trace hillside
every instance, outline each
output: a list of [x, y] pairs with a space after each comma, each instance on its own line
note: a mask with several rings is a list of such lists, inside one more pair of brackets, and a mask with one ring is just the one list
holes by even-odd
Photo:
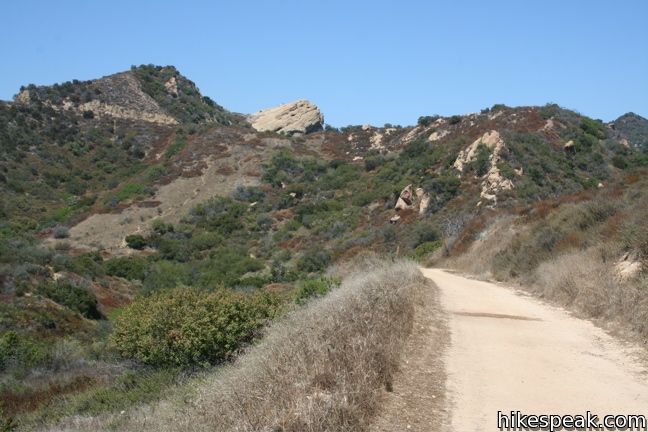
[[641, 148], [645, 151], [648, 147], [648, 120], [634, 113], [626, 113], [615, 120], [612, 124], [615, 130], [619, 132], [621, 140], [625, 140], [635, 146]]
[[[648, 161], [644, 118], [629, 113], [609, 125], [558, 106], [522, 107], [495, 106], [470, 115], [420, 117], [416, 126], [374, 126], [323, 127], [323, 116], [312, 103], [300, 101], [248, 116], [229, 112], [204, 95], [173, 67], [142, 66], [92, 81], [23, 87], [13, 102], [0, 102], [0, 283], [2, 287], [0, 310], [0, 395], [5, 413], [28, 425], [76, 413], [95, 414], [153, 400], [192, 371], [229, 360], [258, 334], [260, 326], [294, 305], [332, 289], [339, 281], [322, 276], [328, 266], [369, 252], [424, 260], [459, 257], [488, 238], [489, 230], [514, 219], [522, 234], [535, 225], [537, 216], [564, 203], [615, 198], [627, 204], [618, 226], [640, 220], [646, 209], [631, 203], [642, 189]], [[227, 352], [184, 353], [162, 363], [124, 343], [132, 308], [152, 298], [172, 305], [185, 299], [166, 295], [179, 287], [189, 287], [194, 302], [222, 301], [240, 306], [254, 324], [230, 343]], [[573, 231], [556, 229], [554, 239], [529, 262], [517, 263], [533, 272], [554, 247], [577, 249], [589, 245], [584, 238], [567, 240]], [[633, 253], [645, 261], [645, 237], [610, 228], [609, 234], [621, 240], [613, 254]], [[504, 279], [518, 276], [504, 260], [520, 259], [500, 253], [495, 270]], [[595, 219], [581, 231], [604, 229]], [[165, 343], [175, 346], [171, 332]]]

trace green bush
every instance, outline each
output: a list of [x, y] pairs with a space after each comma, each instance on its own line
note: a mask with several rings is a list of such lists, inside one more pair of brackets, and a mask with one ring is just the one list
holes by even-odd
[[128, 235], [125, 239], [127, 246], [133, 249], [140, 250], [145, 248], [148, 244], [147, 240], [141, 235], [137, 234], [132, 234], [134, 235]]
[[99, 312], [96, 298], [90, 290], [65, 282], [57, 282], [46, 283], [40, 286], [38, 290], [39, 294], [52, 300], [59, 304], [79, 313], [85, 317], [91, 319], [97, 319], [101, 318], [101, 313]]
[[252, 203], [253, 202], [260, 202], [264, 200], [265, 194], [261, 188], [254, 186], [237, 186], [237, 188], [233, 191], [231, 195], [234, 200]]
[[429, 126], [430, 124], [439, 118], [439, 116], [434, 115], [436, 116], [420, 116], [417, 121], [417, 125], [425, 127]]
[[425, 243], [429, 242], [433, 242], [440, 239], [441, 235], [436, 224], [428, 220], [420, 220], [411, 226], [410, 231], [414, 241], [413, 246], [416, 247]]
[[600, 139], [604, 139], [607, 137], [606, 126], [602, 122], [598, 121], [585, 117], [581, 119], [580, 128], [587, 134], [594, 136]]
[[188, 223], [193, 224], [201, 228], [223, 234], [229, 234], [244, 228], [242, 219], [247, 210], [248, 206], [242, 203], [229, 198], [221, 197], [214, 197], [206, 202], [198, 205], [190, 210], [189, 216], [185, 219]]
[[333, 288], [339, 285], [339, 282], [329, 278], [323, 278], [305, 280], [299, 283], [295, 301], [296, 303], [301, 305], [306, 303], [308, 299], [315, 297], [320, 297], [325, 295]]
[[58, 226], [54, 228], [53, 233], [53, 237], [56, 239], [61, 239], [68, 238], [69, 236], [69, 230], [67, 227], [63, 226]]
[[187, 242], [177, 239], [161, 238], [156, 241], [156, 245], [160, 257], [164, 259], [177, 261], [180, 262], [187, 262], [191, 257], [191, 251]]
[[23, 368], [33, 367], [45, 363], [48, 357], [48, 352], [46, 346], [41, 342], [39, 342], [30, 337], [25, 336], [15, 331], [11, 330], [3, 333], [0, 337], [0, 371], [13, 364]]
[[440, 176], [433, 177], [423, 183], [423, 188], [434, 198], [430, 203], [428, 210], [432, 212], [438, 210], [458, 193], [461, 185], [461, 180], [454, 175], [442, 173]]
[[153, 165], [147, 169], [146, 174], [147, 179], [151, 181], [157, 181], [161, 179], [166, 174], [167, 170], [164, 166], [160, 165]]
[[174, 142], [169, 146], [165, 152], [165, 158], [168, 159], [172, 158], [173, 156], [177, 154], [185, 148], [187, 144], [187, 140], [184, 134], [178, 134]]
[[280, 304], [277, 297], [266, 293], [254, 295], [245, 295], [222, 289], [210, 293], [205, 291], [184, 287], [159, 292], [147, 297], [138, 299], [124, 310], [116, 321], [112, 339], [119, 352], [125, 357], [133, 358], [147, 364], [159, 366], [164, 365], [177, 365], [181, 366], [213, 364], [231, 357], [242, 344], [250, 341], [261, 327], [279, 312]]
[[458, 115], [453, 115], [453, 116], [449, 118], [448, 122], [450, 125], [454, 125], [458, 124], [462, 121], [462, 117]]
[[224, 241], [223, 237], [217, 233], [209, 232], [201, 232], [203, 233], [193, 234], [189, 242], [189, 246], [192, 250], [197, 251], [202, 251], [206, 250], [211, 249], [220, 244]]
[[104, 274], [104, 270], [102, 266], [103, 259], [98, 252], [93, 252], [80, 255], [70, 258], [66, 266], [67, 269], [72, 272], [88, 278], [95, 278]]
[[168, 224], [163, 221], [159, 219], [155, 219], [157, 220], [154, 220], [151, 226], [152, 226], [153, 233], [157, 234], [158, 235], [163, 235], [167, 233], [171, 233], [175, 230], [173, 225], [172, 224]]
[[434, 241], [425, 242], [416, 247], [412, 255], [413, 258], [419, 261], [425, 258], [425, 257], [439, 249], [443, 244], [442, 240], [436, 240]]
[[194, 279], [191, 268], [187, 264], [161, 260], [151, 264], [147, 271], [143, 284], [143, 293], [145, 294], [160, 290], [171, 288], [181, 285], [188, 285], [192, 283]]
[[128, 184], [123, 187], [119, 190], [115, 196], [116, 200], [120, 202], [128, 200], [138, 196], [147, 195], [151, 195], [153, 191], [141, 184]]
[[260, 260], [250, 257], [248, 252], [245, 248], [237, 247], [221, 247], [210, 252], [209, 260], [202, 261], [198, 267], [198, 278], [196, 282], [197, 285], [205, 288], [221, 285], [230, 286], [237, 284], [241, 276], [250, 273], [258, 272], [264, 268], [264, 264]]
[[628, 163], [626, 159], [621, 155], [614, 155], [612, 159], [612, 164], [617, 168], [621, 169], [625, 169], [628, 167]]
[[305, 252], [301, 258], [297, 262], [297, 269], [301, 271], [310, 273], [322, 271], [327, 267], [331, 260], [331, 256], [329, 252], [325, 250], [321, 249], [312, 249]]
[[145, 258], [133, 256], [129, 256], [125, 257], [117, 257], [107, 260], [104, 264], [107, 275], [121, 277], [130, 280], [143, 280], [145, 276], [145, 271], [148, 264]]
[[264, 165], [263, 181], [273, 186], [279, 186], [283, 183], [289, 183], [296, 177], [303, 173], [303, 167], [289, 151], [285, 150], [280, 150], [272, 156], [270, 163]]
[[547, 120], [553, 117], [557, 114], [559, 107], [557, 104], [546, 104], [546, 105], [542, 107], [539, 110], [539, 114], [542, 119]]
[[489, 159], [491, 152], [487, 146], [483, 144], [479, 144], [476, 157], [472, 164], [472, 166], [477, 176], [481, 177], [487, 173], [490, 165], [490, 159]]
[[505, 162], [498, 162], [497, 166], [503, 176], [508, 179], [514, 179], [517, 175], [513, 168], [507, 163]]
[[376, 155], [372, 156], [369, 156], [364, 159], [364, 166], [366, 171], [372, 171], [385, 164], [386, 160], [384, 156], [380, 155]]

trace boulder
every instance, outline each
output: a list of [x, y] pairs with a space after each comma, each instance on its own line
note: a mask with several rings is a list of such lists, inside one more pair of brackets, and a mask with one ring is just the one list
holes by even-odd
[[172, 76], [164, 85], [166, 89], [169, 93], [173, 95], [178, 96], [178, 92], [177, 81], [175, 76]]
[[420, 187], [416, 189], [416, 195], [419, 201], [419, 215], [424, 215], [428, 208], [430, 203], [430, 196], [424, 189]]
[[575, 153], [575, 143], [571, 140], [568, 141], [568, 142], [564, 144], [563, 149], [566, 153], [570, 153], [571, 154]]
[[643, 265], [636, 252], [626, 252], [621, 258], [615, 265], [616, 275], [618, 279], [623, 280], [628, 280], [633, 278], [639, 274], [642, 271]]
[[324, 123], [324, 118], [318, 107], [309, 101], [303, 100], [296, 101], [260, 111], [249, 116], [248, 120], [256, 131], [270, 131], [288, 135], [301, 134], [305, 134], [322, 130]]
[[411, 208], [413, 203], [413, 189], [411, 183], [402, 190], [395, 206], [396, 211], [403, 210]]
[[19, 104], [29, 104], [31, 100], [31, 96], [29, 90], [25, 89], [15, 96], [14, 101]]

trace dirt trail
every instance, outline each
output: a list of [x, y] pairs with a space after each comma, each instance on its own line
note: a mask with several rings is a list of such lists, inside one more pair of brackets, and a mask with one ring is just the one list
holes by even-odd
[[608, 414], [648, 414], [648, 373], [639, 358], [642, 350], [616, 340], [588, 321], [577, 319], [561, 309], [549, 306], [525, 294], [495, 284], [469, 279], [436, 269], [422, 269], [423, 273], [437, 284], [441, 293], [441, 305], [448, 315], [450, 343], [445, 352], [445, 368], [449, 417], [447, 429], [453, 432], [497, 430], [497, 412], [516, 410], [529, 414], [583, 414], [588, 410], [601, 416]]
[[424, 290], [417, 306], [412, 332], [405, 345], [399, 372], [393, 378], [393, 389], [383, 394], [383, 408], [370, 429], [371, 432], [386, 432], [407, 431], [438, 432], [442, 429], [438, 420], [447, 416], [445, 394], [445, 374], [442, 355], [449, 339], [449, 335], [445, 315], [441, 309], [438, 290], [430, 282], [429, 289]]

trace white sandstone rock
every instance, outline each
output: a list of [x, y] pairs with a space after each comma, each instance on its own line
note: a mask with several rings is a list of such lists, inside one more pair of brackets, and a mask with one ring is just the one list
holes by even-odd
[[263, 110], [249, 116], [248, 119], [254, 129], [258, 131], [271, 131], [288, 135], [297, 134], [303, 134], [323, 130], [324, 118], [317, 106], [310, 102], [305, 100], [299, 100], [294, 102]]

